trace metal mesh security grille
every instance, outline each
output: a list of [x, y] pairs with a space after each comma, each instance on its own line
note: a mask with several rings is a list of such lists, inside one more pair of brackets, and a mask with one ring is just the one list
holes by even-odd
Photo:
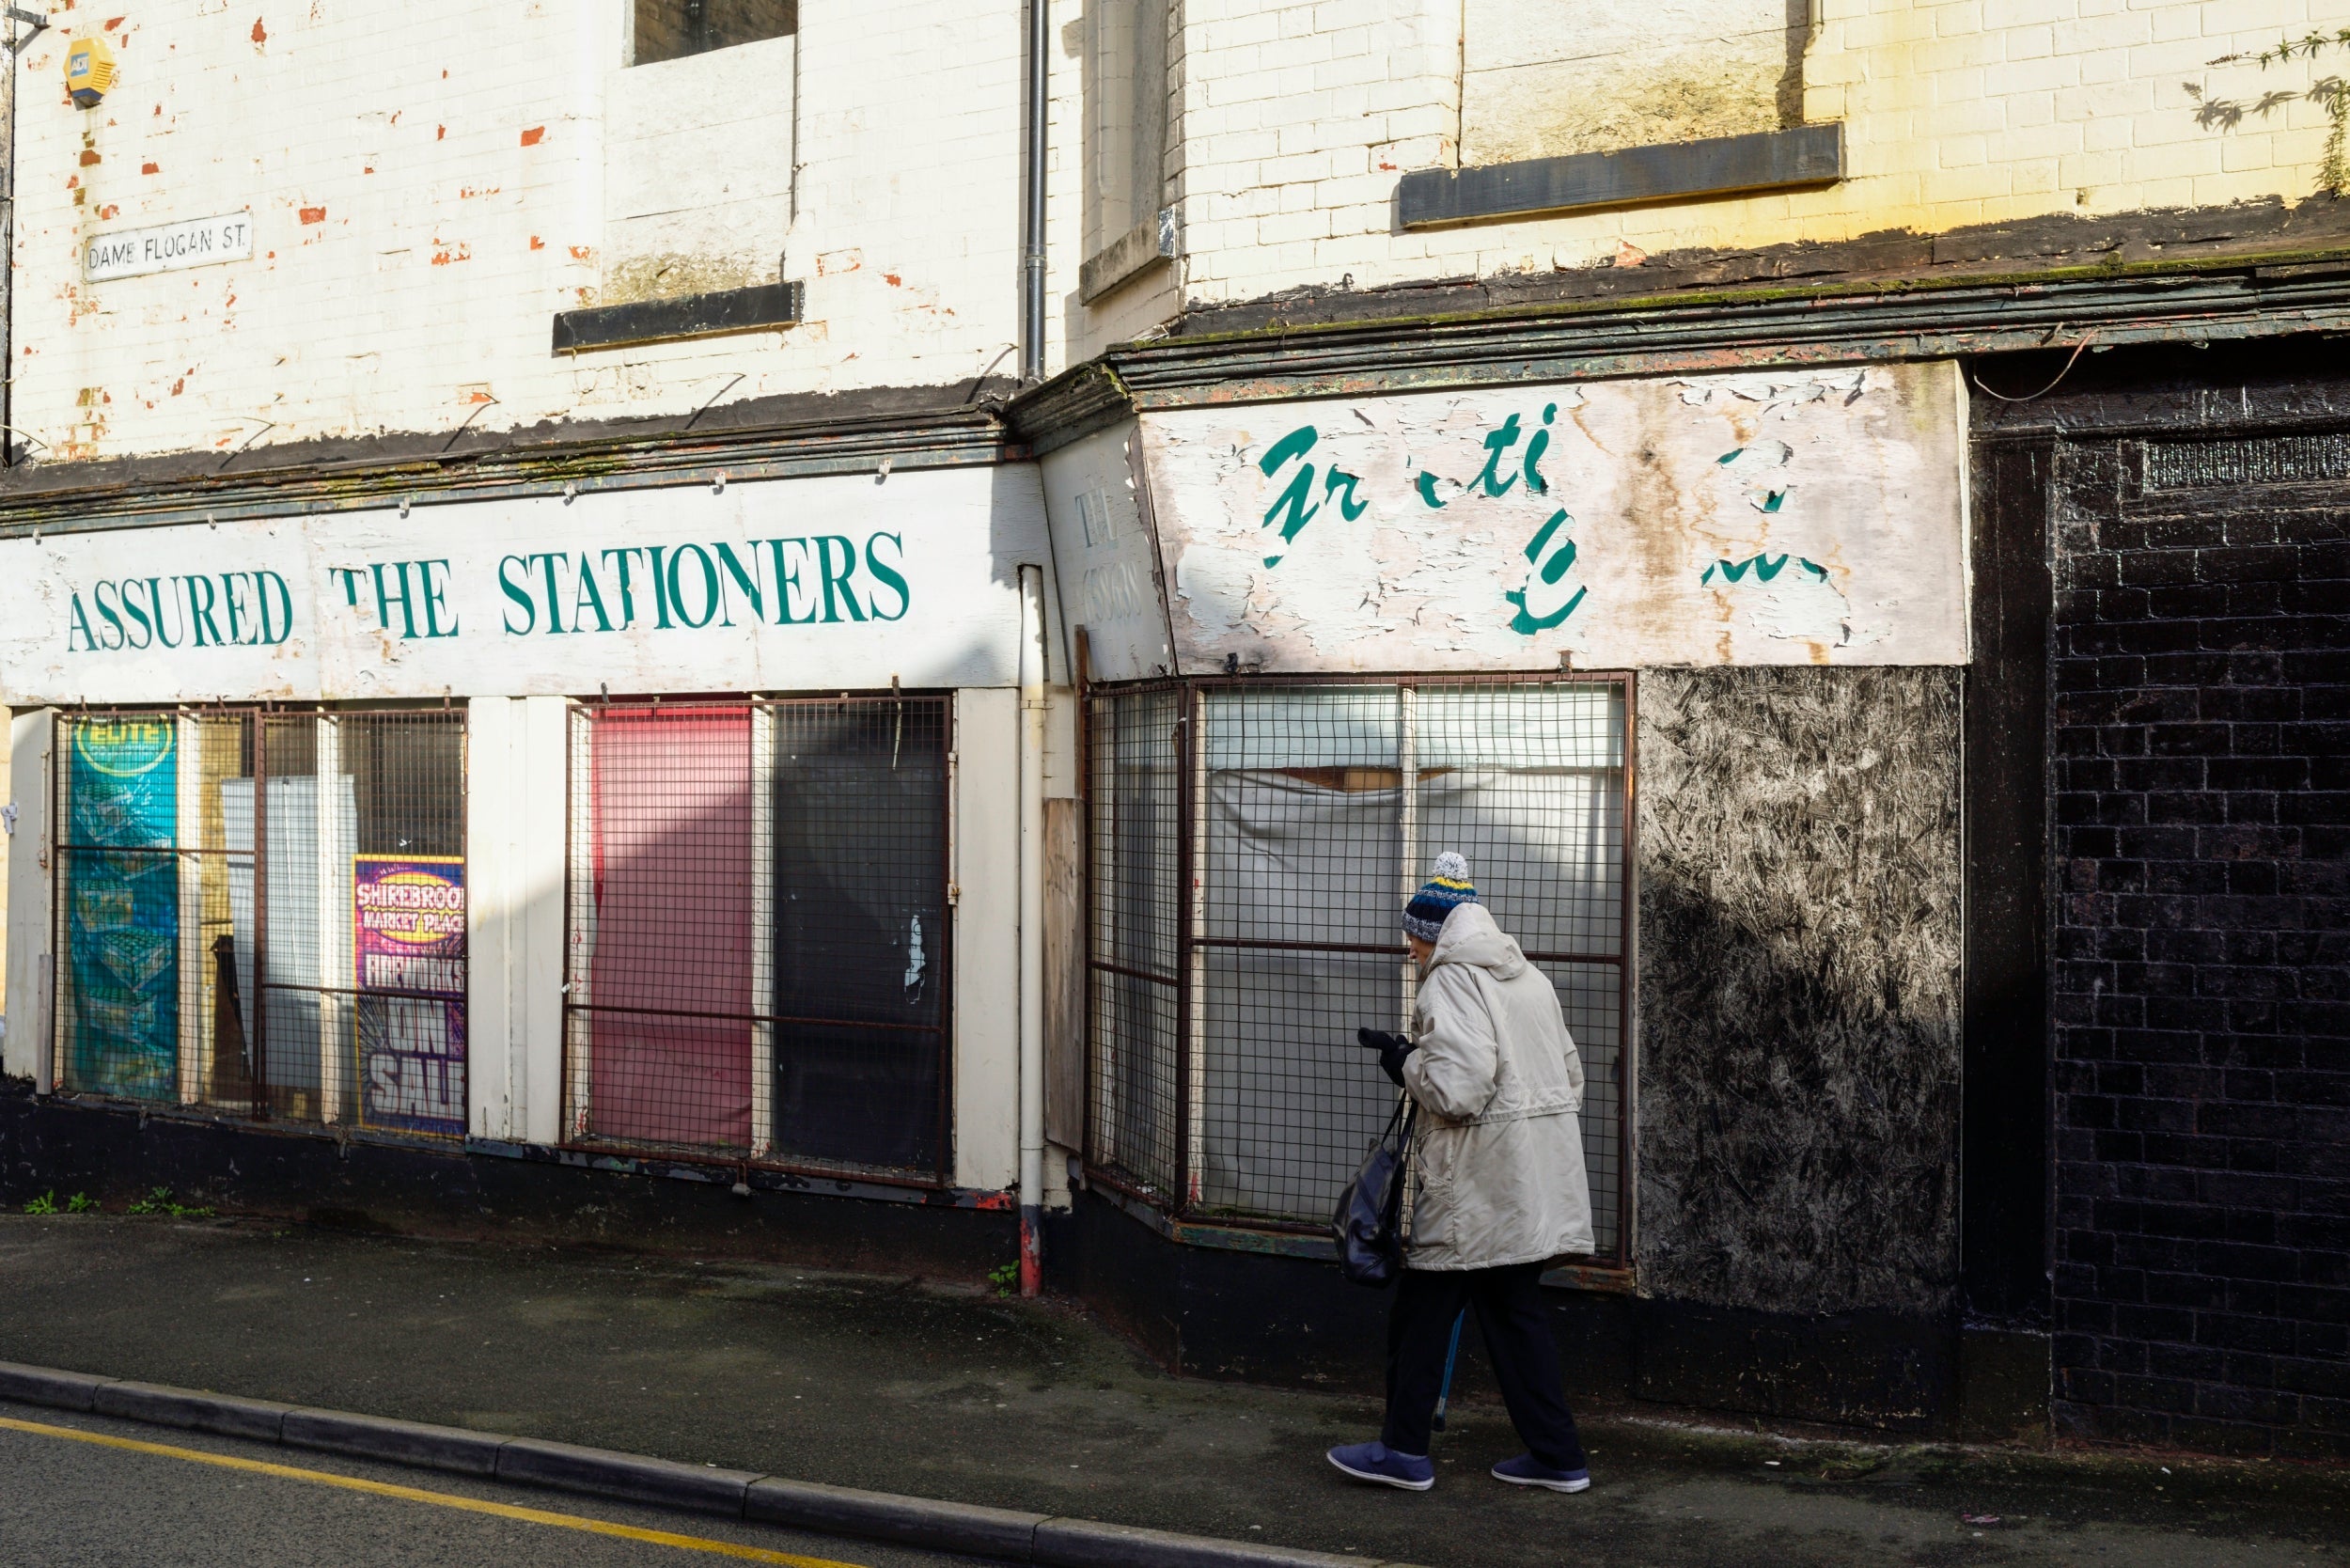
[[944, 1180], [948, 1166], [948, 781], [949, 698], [895, 695], [785, 701], [582, 704], [573, 709], [567, 1026], [568, 1138], [584, 1144], [726, 1156], [789, 1167], [864, 1169]]
[[1561, 678], [1508, 682], [1323, 683], [1279, 681], [1169, 682], [1093, 693], [1087, 714], [1091, 870], [1089, 1159], [1152, 1200], [1199, 1215], [1274, 1224], [1320, 1224], [1394, 1103], [1394, 1090], [1354, 1040], [1355, 1027], [1408, 1027], [1417, 977], [1399, 938], [1399, 909], [1446, 849], [1465, 855], [1484, 903], [1557, 986], [1588, 1077], [1583, 1127], [1600, 1257], [1622, 1254], [1627, 689], [1617, 678]]
[[57, 1080], [70, 1090], [400, 1132], [462, 1137], [465, 1119], [464, 716], [459, 710], [219, 710], [64, 715], [57, 770], [60, 950]]

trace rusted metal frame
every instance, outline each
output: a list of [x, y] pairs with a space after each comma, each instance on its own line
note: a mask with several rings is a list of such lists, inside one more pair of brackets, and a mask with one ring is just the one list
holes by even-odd
[[1088, 968], [1167, 987], [1180, 987], [1182, 983], [1180, 980], [1124, 965], [1107, 960], [1089, 960]]
[[2024, 275], [1995, 281], [1848, 284], [1831, 290], [1783, 286], [1705, 290], [1698, 300], [1588, 301], [1494, 306], [1450, 316], [1290, 325], [1215, 337], [1170, 337], [1112, 351], [1108, 357], [1137, 411], [1477, 383], [1532, 382], [1738, 368], [1770, 362], [1844, 363], [1928, 358], [2066, 346], [2093, 332], [2099, 343], [2207, 340], [2350, 327], [2350, 278], [2258, 279], [2249, 261], [2238, 259], [2194, 272], [2117, 276], [2110, 266], [2073, 278]]
[[1636, 767], [1637, 751], [1637, 676], [1628, 672], [1617, 678], [1623, 701], [1622, 793], [1622, 870], [1619, 905], [1617, 1117], [1618, 1121], [1618, 1215], [1615, 1262], [1628, 1269], [1632, 1261], [1635, 1215], [1635, 1108], [1637, 853]]
[[1198, 715], [1204, 705], [1204, 693], [1193, 687], [1185, 691], [1174, 738], [1179, 794], [1177, 800], [1177, 885], [1181, 901], [1177, 913], [1176, 953], [1179, 977], [1174, 1071], [1175, 1133], [1172, 1158], [1175, 1212], [1187, 1212], [1193, 1200], [1195, 1176], [1189, 1156], [1193, 1110], [1190, 1092], [1194, 1023], [1203, 1006], [1196, 965], [1195, 880], [1201, 870], [1195, 863], [1194, 777], [1196, 764], [1203, 763], [1196, 733]]
[[[568, 985], [564, 1002], [564, 1120], [556, 1141], [560, 1148], [651, 1158], [707, 1159], [713, 1152], [733, 1155], [730, 1146], [664, 1144], [570, 1134], [578, 1109], [572, 1097], [571, 1021], [573, 1015], [607, 1012], [740, 1022], [899, 1030], [940, 1035], [940, 1058], [936, 1164], [928, 1174], [910, 1173], [901, 1168], [821, 1164], [767, 1158], [731, 1158], [727, 1162], [751, 1168], [820, 1177], [846, 1176], [927, 1190], [944, 1190], [951, 1185], [953, 1076], [952, 1027], [953, 920], [948, 919], [940, 936], [941, 1024], [922, 1025], [814, 1018], [771, 1013], [728, 1014], [702, 1011], [596, 1005], [571, 1001]], [[608, 709], [616, 699], [631, 708], [702, 709], [864, 705], [911, 701], [933, 703], [942, 710], [948, 753], [956, 749], [954, 709], [950, 695], [928, 690], [920, 693], [807, 695], [785, 698], [706, 696], [666, 703], [659, 698], [604, 698], [594, 704], [574, 701], [572, 708]], [[565, 888], [567, 980], [571, 959], [569, 919], [575, 892], [573, 871], [577, 857], [573, 835], [581, 827], [571, 792], [574, 771], [567, 755]], [[952, 844], [953, 791], [942, 791], [948, 844]], [[953, 869], [949, 859], [940, 889], [943, 907]], [[753, 1092], [775, 1093], [773, 1077], [766, 1086], [753, 1085]]]
[[1113, 1163], [1088, 1164], [1088, 1179], [1161, 1212], [1169, 1211], [1172, 1207], [1170, 1195], [1153, 1186], [1146, 1180]]
[[274, 982], [270, 989], [307, 994], [358, 996], [381, 996], [444, 1001], [451, 1000], [446, 993], [421, 991], [409, 989], [358, 985], [339, 986], [289, 982]]
[[[1203, 948], [1275, 951], [1295, 951], [1393, 957], [1399, 947], [1395, 944], [1346, 943], [1202, 936], [1195, 944]], [[1521, 955], [1531, 962], [1607, 964], [1622, 964], [1622, 954], [1573, 953], [1524, 950]], [[1137, 978], [1158, 979], [1145, 975]]]
[[563, 1153], [643, 1161], [661, 1161], [736, 1171], [761, 1171], [817, 1180], [863, 1182], [912, 1191], [935, 1192], [954, 1190], [952, 1184], [931, 1174], [903, 1168], [821, 1163], [750, 1156], [747, 1146], [665, 1143], [652, 1140], [607, 1138], [590, 1133], [557, 1145]]
[[[584, 1003], [573, 1006], [575, 1011], [587, 1013], [611, 1013], [655, 1017], [688, 1018], [713, 1022], [782, 1024], [816, 1027], [869, 1028], [909, 1032], [944, 1033], [947, 1027], [941, 1024], [918, 1024], [812, 1017], [763, 1012], [740, 1013], [682, 1009], [668, 1009], [611, 1004]], [[312, 987], [282, 987], [286, 989], [322, 989]], [[401, 993], [368, 993], [397, 995]]]
[[270, 1120], [266, 1054], [267, 1041], [268, 987], [266, 982], [268, 854], [267, 849], [267, 809], [269, 709], [266, 703], [248, 718], [253, 740], [254, 856], [253, 1027], [250, 1043], [252, 1068], [250, 1077], [253, 1116], [258, 1120]]
[[943, 917], [939, 923], [939, 1080], [936, 1162], [932, 1175], [941, 1189], [952, 1185], [955, 1153], [953, 1111], [955, 1086], [954, 939], [957, 905], [948, 898], [955, 880], [954, 850], [956, 826], [954, 817], [958, 794], [948, 759], [959, 756], [958, 714], [951, 693], [920, 698], [936, 704], [941, 712], [942, 772], [939, 802], [942, 855], [938, 890]]
[[1073, 728], [1074, 775], [1078, 795], [1079, 829], [1083, 839], [1074, 869], [1078, 881], [1076, 930], [1071, 933], [1073, 943], [1084, 956], [1079, 998], [1080, 1099], [1077, 1152], [1082, 1164], [1090, 1165], [1094, 1159], [1094, 1035], [1095, 1005], [1092, 928], [1094, 911], [1092, 869], [1094, 834], [1089, 635], [1082, 624], [1073, 631], [1072, 682], [1075, 708]]
[[196, 522], [328, 514], [387, 507], [404, 498], [424, 505], [560, 494], [567, 486], [583, 493], [708, 485], [722, 472], [733, 482], [870, 472], [877, 458], [888, 456], [897, 471], [995, 465], [1028, 455], [992, 415], [932, 415], [905, 424], [888, 421], [775, 428], [731, 437], [706, 425], [688, 440], [676, 435], [567, 442], [536, 448], [421, 453], [387, 460], [304, 462], [295, 466], [220, 478], [211, 473], [155, 477], [14, 494], [0, 490], [0, 539], [38, 529], [44, 534]]
[[141, 848], [62, 842], [55, 846], [60, 850], [79, 852], [101, 851], [111, 854], [149, 854], [161, 855], [233, 858], [249, 857], [252, 852], [217, 849], [162, 847]]
[[1250, 689], [1272, 687], [1389, 686], [1406, 684], [1419, 690], [1441, 686], [1476, 686], [1619, 683], [1623, 678], [1621, 672], [1597, 670], [1500, 670], [1432, 672], [1427, 674], [1287, 672], [1249, 674], [1203, 674], [1119, 686], [1120, 692], [1179, 685], [1201, 689]]
[[72, 718], [62, 714], [53, 717], [50, 735], [52, 757], [42, 787], [46, 794], [46, 824], [53, 846], [47, 997], [48, 1016], [49, 1088], [54, 1094], [62, 1088], [67, 1065], [65, 1014], [66, 973], [70, 957], [67, 889], [61, 889], [67, 859], [53, 847], [61, 825], [61, 813], [70, 809], [71, 802], [68, 779], [73, 745]]

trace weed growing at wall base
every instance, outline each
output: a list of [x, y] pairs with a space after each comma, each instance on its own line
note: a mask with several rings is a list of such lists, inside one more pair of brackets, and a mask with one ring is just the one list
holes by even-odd
[[136, 1215], [160, 1215], [176, 1218], [204, 1218], [213, 1216], [216, 1211], [211, 1207], [189, 1207], [173, 1201], [171, 1189], [165, 1186], [158, 1186], [151, 1189], [148, 1196], [133, 1202], [125, 1212]]

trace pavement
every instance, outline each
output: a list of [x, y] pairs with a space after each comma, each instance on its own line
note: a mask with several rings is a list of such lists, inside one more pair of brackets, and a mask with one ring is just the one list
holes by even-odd
[[8, 1561], [51, 1568], [222, 1568], [331, 1561], [342, 1568], [477, 1568], [489, 1563], [560, 1560], [572, 1568], [688, 1568], [696, 1560], [783, 1562], [791, 1568], [947, 1568], [965, 1559], [618, 1503], [516, 1495], [510, 1486], [345, 1458], [289, 1453], [273, 1446], [0, 1403], [0, 1469], [10, 1481], [0, 1496], [0, 1545]]
[[[1415, 1496], [1349, 1484], [1322, 1459], [1326, 1446], [1375, 1433], [1376, 1405], [1357, 1397], [1171, 1378], [1069, 1304], [1008, 1300], [962, 1282], [838, 1275], [784, 1266], [408, 1240], [245, 1221], [0, 1215], [0, 1359], [600, 1448], [811, 1482], [1386, 1560], [1469, 1568], [1559, 1561], [1647, 1568], [1867, 1564], [2350, 1565], [2350, 1476], [2334, 1469], [2173, 1457], [1885, 1444], [1850, 1436], [1759, 1431], [1726, 1419], [1634, 1406], [1580, 1410], [1595, 1486], [1575, 1497], [1501, 1487], [1482, 1471], [1518, 1448], [1489, 1389], [1458, 1389], [1433, 1493]], [[0, 1517], [0, 1558], [72, 1561], [16, 1551], [23, 1494]], [[878, 1564], [876, 1550], [838, 1540], [814, 1555]], [[145, 1554], [140, 1562], [230, 1560]]]

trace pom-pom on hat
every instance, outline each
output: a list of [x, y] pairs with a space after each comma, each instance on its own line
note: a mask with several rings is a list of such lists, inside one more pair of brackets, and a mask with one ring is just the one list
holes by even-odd
[[1447, 917], [1460, 904], [1478, 902], [1478, 892], [1470, 880], [1467, 863], [1459, 853], [1446, 852], [1437, 855], [1433, 876], [1407, 903], [1401, 921], [1406, 933], [1432, 944], [1437, 940]]

